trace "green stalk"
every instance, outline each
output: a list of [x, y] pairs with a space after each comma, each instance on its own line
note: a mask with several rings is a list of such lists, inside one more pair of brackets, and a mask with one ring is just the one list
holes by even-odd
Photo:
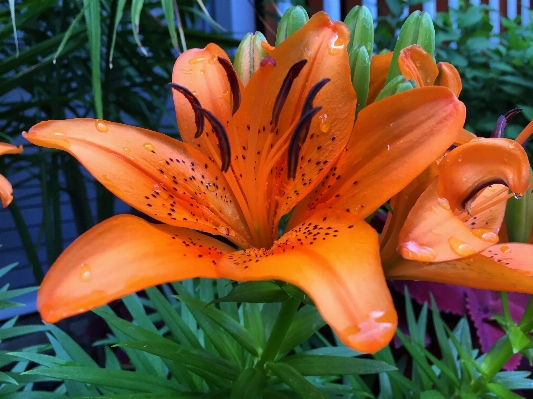
[[533, 318], [533, 295], [531, 295], [529, 299], [528, 303], [525, 309], [522, 317], [519, 323], [519, 327], [520, 327], [522, 331], [527, 332], [525, 331], [529, 331], [523, 327], [527, 326], [530, 323]]
[[509, 360], [514, 355], [513, 350], [508, 334], [498, 340], [489, 351], [480, 366], [480, 370], [482, 374], [474, 383], [472, 387], [472, 393], [478, 393], [486, 383], [490, 382]]
[[265, 364], [274, 360], [282, 344], [301, 302], [300, 300], [292, 297], [283, 302], [279, 313], [270, 335], [262, 353], [260, 359], [256, 365], [256, 369], [262, 370]]

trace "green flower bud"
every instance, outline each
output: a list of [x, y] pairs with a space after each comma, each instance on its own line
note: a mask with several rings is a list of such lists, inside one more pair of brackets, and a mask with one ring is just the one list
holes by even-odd
[[292, 6], [284, 13], [279, 23], [276, 36], [276, 40], [275, 45], [277, 46], [287, 38], [303, 26], [309, 19], [308, 15], [304, 8], [300, 6]]
[[[508, 200], [505, 214], [505, 218], [508, 238], [512, 242], [521, 242], [526, 243], [528, 242], [533, 230], [533, 195], [530, 189], [524, 193], [523, 197], [519, 199], [511, 198]], [[530, 179], [530, 184], [533, 183], [533, 175]]]
[[400, 54], [401, 50], [411, 45], [416, 44], [420, 46], [431, 55], [434, 56], [435, 48], [435, 32], [432, 20], [428, 13], [425, 12], [415, 11], [407, 18], [402, 27], [398, 38], [395, 47], [391, 63], [387, 77], [386, 82], [390, 82], [394, 78], [400, 74], [400, 72], [397, 61]]
[[398, 75], [389, 82], [384, 87], [376, 98], [374, 102], [376, 102], [390, 96], [400, 92], [412, 89], [417, 87], [416, 81], [412, 80], [408, 80], [402, 75]]
[[370, 79], [370, 57], [365, 46], [360, 46], [349, 49], [349, 58], [352, 75], [352, 84], [357, 95], [357, 102], [356, 113], [366, 106], [368, 95]]
[[374, 37], [374, 28], [372, 16], [369, 10], [366, 6], [355, 6], [348, 14], [345, 19], [344, 22], [348, 27], [350, 31], [350, 41], [348, 47], [348, 51], [359, 46], [365, 46], [368, 55], [372, 55], [373, 51]]
[[266, 40], [265, 36], [260, 32], [256, 32], [255, 34], [247, 33], [239, 45], [236, 54], [234, 62], [234, 67], [237, 74], [243, 85], [246, 85], [255, 71], [259, 69], [261, 60], [268, 54], [261, 45], [261, 42]]

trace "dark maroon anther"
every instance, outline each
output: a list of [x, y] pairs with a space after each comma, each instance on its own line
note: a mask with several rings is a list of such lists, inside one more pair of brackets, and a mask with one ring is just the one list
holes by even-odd
[[463, 208], [467, 211], [470, 216], [472, 216], [471, 205], [474, 200], [478, 194], [484, 189], [492, 185], [496, 184], [500, 184], [508, 186], [504, 180], [500, 179], [493, 179], [488, 181], [481, 183], [474, 188], [472, 190], [468, 195], [463, 201], [462, 204]]
[[221, 163], [221, 171], [226, 172], [229, 168], [231, 160], [231, 152], [229, 140], [227, 133], [224, 127], [220, 121], [216, 117], [216, 116], [206, 109], [200, 108], [200, 111], [204, 117], [208, 120], [212, 127], [218, 140], [219, 145], [220, 149]]
[[271, 132], [275, 131], [283, 106], [287, 98], [293, 83], [307, 62], [307, 60], [303, 59], [291, 66], [285, 77], [278, 93], [275, 100], [273, 109], [272, 114], [272, 121]]
[[175, 83], [168, 83], [172, 88], [182, 94], [189, 102], [194, 112], [195, 116], [195, 122], [197, 130], [194, 137], [199, 138], [203, 132], [204, 128], [204, 117], [201, 111], [202, 107], [199, 101], [192, 92], [183, 86], [179, 85]]
[[496, 123], [496, 125], [491, 136], [491, 138], [502, 138], [504, 134], [504, 130], [506, 126], [509, 119], [518, 114], [523, 110], [519, 108], [514, 108], [516, 109], [512, 109], [499, 117]]
[[241, 100], [241, 96], [238, 77], [230, 61], [222, 57], [218, 56], [218, 60], [220, 64], [224, 69], [226, 73], [230, 87], [232, 93], [233, 103], [232, 115], [234, 115], [237, 111], [240, 106]]
[[321, 105], [311, 109], [306, 114], [301, 117], [296, 126], [292, 134], [288, 149], [288, 179], [295, 179], [300, 149], [308, 134], [311, 119], [316, 113], [322, 109]]

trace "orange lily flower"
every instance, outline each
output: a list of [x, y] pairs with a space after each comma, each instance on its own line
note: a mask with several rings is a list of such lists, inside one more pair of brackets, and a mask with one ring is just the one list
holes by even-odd
[[[13, 190], [11, 185], [7, 179], [2, 175], [0, 173], [0, 199], [4, 208], [8, 206], [12, 202], [13, 198], [12, 193], [13, 195]], [[0, 155], [11, 154], [20, 154], [23, 150], [22, 146], [15, 146], [10, 144], [4, 143], [0, 143]]]
[[[77, 239], [58, 259], [44, 279], [38, 295], [38, 307], [44, 320], [51, 322], [88, 310], [130, 293], [161, 283], [195, 277], [227, 278], [240, 281], [278, 279], [300, 286], [313, 300], [321, 314], [345, 344], [361, 352], [375, 352], [387, 344], [394, 334], [398, 318], [381, 267], [377, 234], [363, 219], [410, 182], [455, 140], [465, 120], [464, 106], [447, 88], [423, 88], [399, 94], [362, 109], [354, 126], [356, 97], [351, 84], [347, 51], [349, 32], [342, 23], [332, 23], [325, 13], [317, 13], [298, 31], [269, 53], [245, 87], [240, 83], [225, 53], [215, 44], [185, 52], [177, 59], [173, 74], [174, 99], [182, 142], [145, 129], [97, 120], [83, 119], [41, 122], [24, 135], [35, 144], [69, 151], [109, 190], [134, 207], [165, 224], [152, 224], [133, 216], [120, 215], [104, 221]], [[281, 218], [294, 209], [285, 233], [279, 238], [278, 225]], [[224, 237], [235, 245], [231, 246], [191, 229]]]
[[[504, 217], [508, 188], [519, 196], [529, 189], [530, 170], [527, 156], [521, 145], [533, 131], [532, 121], [515, 140], [500, 138], [477, 138], [449, 152], [439, 165], [435, 164], [416, 180], [406, 189], [403, 197], [397, 198], [398, 208], [393, 205], [396, 214], [389, 216], [382, 242], [382, 257], [387, 277], [393, 279], [411, 279], [453, 284], [483, 289], [533, 293], [533, 279], [524, 276], [533, 276], [533, 245], [517, 243], [499, 243], [498, 233]], [[397, 246], [399, 254], [392, 249]]]

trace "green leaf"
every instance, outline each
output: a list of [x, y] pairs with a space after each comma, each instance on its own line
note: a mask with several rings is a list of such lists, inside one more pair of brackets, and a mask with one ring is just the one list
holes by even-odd
[[203, 348], [198, 339], [169, 302], [157, 288], [153, 287], [145, 290], [154, 307], [161, 317], [166, 326], [168, 327], [172, 335], [178, 342], [201, 350]]
[[512, 399], [519, 399], [523, 398], [522, 396], [518, 395], [498, 384], [494, 383], [488, 383], [486, 385], [489, 390], [494, 393], [499, 397], [501, 398]]
[[63, 36], [63, 38], [55, 54], [53, 59], [53, 63], [55, 64], [57, 59], [64, 48], [67, 42], [72, 35], [74, 31], [80, 20], [84, 14], [87, 7], [89, 3], [86, 3], [78, 14], [72, 22], [71, 24]]
[[306, 340], [322, 327], [326, 324], [314, 306], [306, 305], [299, 310], [287, 333], [283, 342], [278, 351], [278, 353], [285, 353], [292, 349]]
[[174, 385], [166, 379], [145, 373], [120, 370], [103, 369], [80, 366], [58, 366], [60, 367], [34, 369], [24, 372], [23, 375], [37, 375], [60, 379], [69, 380], [106, 387], [125, 389], [133, 391], [160, 393], [176, 392]]
[[97, 119], [103, 119], [103, 109], [101, 71], [100, 59], [101, 51], [101, 18], [100, 1], [84, 0], [85, 17], [89, 42], [92, 77], [92, 85], [94, 100], [95, 114]]
[[42, 325], [27, 325], [23, 326], [18, 326], [6, 328], [0, 328], [0, 340], [2, 340], [16, 337], [30, 334], [36, 332], [47, 331], [49, 327]]
[[236, 302], [259, 303], [282, 302], [288, 299], [289, 295], [276, 283], [272, 281], [250, 281], [252, 282], [247, 282], [236, 285], [225, 297], [216, 299], [210, 302], [210, 304], [222, 302]]
[[19, 385], [17, 381], [12, 377], [5, 373], [0, 371], [0, 382], [9, 384], [18, 385]]
[[162, 342], [156, 341], [140, 341], [124, 342], [117, 344], [117, 346], [139, 350], [172, 360], [179, 363], [196, 367], [202, 369], [226, 379], [235, 380], [239, 377], [239, 370], [235, 365], [228, 361], [205, 351], [188, 348], [168, 340]]
[[[227, 398], [229, 391], [226, 389], [220, 390], [202, 394], [185, 392], [181, 393], [176, 392], [171, 394], [163, 394], [159, 393], [155, 394], [149, 393], [122, 394], [99, 396], [93, 396], [89, 397], [77, 398], [75, 399], [186, 399], [190, 398], [203, 399], [220, 399]], [[63, 396], [60, 398], [64, 398]]]
[[41, 391], [23, 391], [21, 392], [15, 392], [4, 394], [2, 394], [2, 399], [65, 399], [65, 396], [57, 393]]
[[173, 47], [177, 50], [179, 49], [178, 44], [178, 39], [177, 37], [174, 16], [174, 5], [172, 0], [160, 0], [167, 24]]
[[531, 337], [523, 332], [517, 325], [513, 325], [509, 328], [508, 335], [509, 333], [509, 338], [512, 348], [514, 354], [519, 352], [531, 343], [532, 341]]
[[285, 363], [267, 363], [266, 367], [273, 373], [283, 382], [304, 399], [329, 399], [330, 397], [324, 392], [312, 384], [306, 379], [295, 369], [291, 366]]
[[237, 322], [237, 321], [221, 311], [213, 307], [207, 307], [206, 303], [195, 298], [183, 295], [176, 296], [188, 306], [196, 310], [216, 323], [235, 339], [240, 345], [252, 355], [257, 357], [259, 353], [259, 348], [257, 343], [243, 326]]
[[307, 355], [300, 354], [287, 357], [280, 361], [291, 366], [304, 376], [323, 376], [346, 375], [373, 374], [397, 370], [396, 368], [384, 362], [374, 360], [335, 356], [319, 355]]
[[265, 382], [265, 375], [257, 369], [253, 368], [249, 368], [242, 371], [234, 385], [232, 389], [230, 399], [262, 399], [262, 389]]
[[433, 390], [429, 391], [425, 391], [420, 395], [420, 399], [445, 399], [447, 398], [440, 393], [440, 392]]
[[123, 11], [125, 6], [126, 0], [118, 0], [117, 5], [114, 24], [112, 36], [112, 40], [110, 49], [108, 57], [109, 67], [111, 70], [113, 67], [113, 61], [112, 63], [116, 40], [118, 28], [121, 18], [122, 20]]
[[135, 41], [142, 52], [146, 57], [148, 54], [140, 41], [138, 34], [139, 31], [140, 17], [141, 12], [144, 5], [144, 0], [132, 0], [131, 9], [132, 28]]

